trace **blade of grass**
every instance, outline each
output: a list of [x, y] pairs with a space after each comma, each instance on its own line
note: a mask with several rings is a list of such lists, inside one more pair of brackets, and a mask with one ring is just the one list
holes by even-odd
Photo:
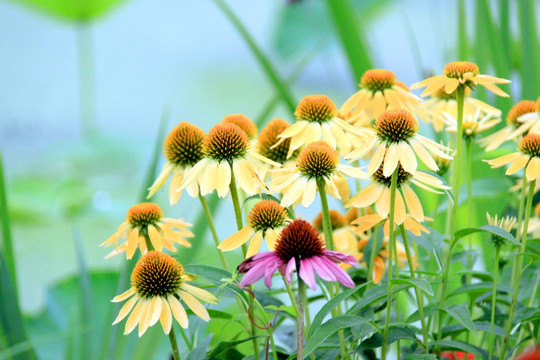
[[465, 0], [458, 0], [457, 7], [458, 5], [458, 13], [457, 20], [458, 36], [457, 38], [458, 42], [457, 46], [459, 59], [457, 60], [463, 61], [467, 59], [468, 47], [467, 31], [467, 27], [465, 5]]
[[[25, 327], [24, 322], [17, 299], [14, 295], [15, 289], [4, 257], [0, 252], [0, 325], [8, 346], [11, 347], [23, 343], [30, 343]], [[33, 347], [29, 346], [27, 350], [12, 356], [11, 360], [33, 360], [37, 358]]]
[[359, 81], [363, 73], [367, 70], [373, 67], [373, 64], [363, 40], [360, 36], [359, 25], [355, 18], [355, 11], [350, 0], [328, 0], [326, 1], [331, 18], [348, 59], [349, 65], [353, 73], [355, 86]]
[[73, 236], [75, 245], [77, 261], [79, 269], [80, 282], [81, 286], [80, 303], [80, 320], [84, 330], [80, 334], [79, 343], [80, 359], [92, 359], [93, 332], [91, 330], [91, 325], [93, 321], [92, 312], [91, 291], [90, 278], [84, 256], [84, 252], [81, 241], [80, 234], [77, 230], [73, 230]]
[[214, 2], [222, 11], [239, 33], [263, 68], [267, 76], [274, 86], [291, 112], [294, 113], [296, 106], [296, 102], [293, 98], [288, 88], [283, 82], [267, 56], [262, 51], [253, 38], [247, 29], [234, 12], [227, 4], [224, 0], [214, 0]]
[[532, 0], [522, 0], [516, 2], [517, 6], [520, 30], [521, 34], [522, 44], [523, 62], [521, 67], [522, 99], [535, 99], [538, 95], [538, 85], [540, 82], [540, 71], [538, 67], [538, 59], [540, 55], [540, 47], [537, 36], [537, 30], [535, 22], [535, 2]]
[[[170, 116], [170, 109], [167, 104], [163, 109], [150, 163], [143, 181], [143, 185], [138, 198], [138, 202], [144, 202], [148, 193], [148, 189], [152, 184], [157, 175], [162, 146]], [[100, 359], [115, 359], [119, 346], [119, 342], [122, 336], [123, 330], [121, 326], [117, 326], [114, 328], [109, 324], [112, 324], [113, 315], [118, 313], [122, 304], [118, 303], [109, 307], [110, 311], [106, 318], [108, 322], [103, 334], [103, 345], [100, 354]], [[136, 259], [125, 261], [120, 271], [120, 276], [116, 293], [119, 294], [123, 292], [127, 289], [131, 271], [136, 263]]]
[[499, 0], [498, 5], [499, 3], [499, 10], [498, 12], [500, 20], [500, 31], [501, 41], [504, 52], [505, 58], [508, 63], [511, 64], [511, 56], [510, 49], [511, 51], [510, 39], [509, 16], [509, 8], [510, 2], [506, 0]]
[[4, 178], [2, 153], [0, 150], [0, 218], [1, 224], [2, 246], [2, 251], [8, 271], [11, 276], [12, 282], [14, 287], [14, 291], [12, 295], [17, 302], [18, 300], [17, 281], [15, 259], [13, 249], [9, 215], [7, 203], [7, 192]]

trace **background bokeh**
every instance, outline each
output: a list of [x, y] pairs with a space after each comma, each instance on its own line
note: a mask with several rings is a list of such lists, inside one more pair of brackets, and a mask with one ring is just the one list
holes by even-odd
[[[214, 1], [150, 0], [123, 1], [101, 16], [86, 22], [76, 21], [44, 11], [32, 1], [0, 1], [0, 140], [15, 250], [20, 301], [24, 312], [35, 313], [43, 306], [46, 289], [56, 282], [78, 272], [74, 237], [80, 237], [88, 269], [118, 269], [122, 259], [103, 260], [107, 251], [97, 246], [112, 233], [123, 220], [127, 209], [138, 201], [159, 135], [160, 119], [165, 118], [167, 130], [180, 121], [189, 121], [207, 131], [225, 115], [241, 112], [256, 120], [276, 95], [275, 89], [251, 51]], [[357, 84], [323, 1], [231, 0], [229, 4], [271, 61], [281, 78], [295, 77], [290, 88], [295, 101], [308, 94], [326, 93], [339, 105], [355, 91]], [[409, 85], [441, 70], [445, 63], [457, 59], [457, 1], [437, 0], [370, 1], [355, 1], [357, 21], [374, 67], [390, 69], [404, 82]], [[164, 192], [155, 198], [168, 216], [194, 221], [200, 207], [185, 194], [177, 207], [169, 207]], [[476, 1], [464, 1], [471, 61], [478, 57], [475, 40], [479, 6]], [[83, 85], [83, 92], [94, 96], [86, 110], [91, 113], [95, 110], [93, 134], [85, 134], [81, 125], [81, 82], [90, 81], [90, 87]], [[234, 232], [234, 223], [229, 219], [233, 204], [224, 200], [216, 214], [220, 235], [225, 236]], [[196, 239], [204, 245], [187, 254], [186, 262], [211, 262], [216, 252], [203, 250], [212, 246], [210, 237]], [[524, 89], [517, 69], [505, 74], [512, 79], [512, 100], [498, 104], [505, 107], [519, 100]], [[266, 118], [281, 117], [292, 120], [289, 109], [279, 101]], [[521, 22], [512, 11], [509, 26], [513, 38], [519, 38]], [[508, 54], [518, 59], [522, 44], [518, 41]], [[480, 1], [491, 7], [493, 19], [498, 17], [496, 2]], [[495, 74], [495, 65], [488, 59], [486, 73]], [[310, 221], [316, 213], [299, 211]], [[539, 54], [538, 43], [534, 40], [532, 53]], [[539, 13], [531, 18], [540, 24]]]

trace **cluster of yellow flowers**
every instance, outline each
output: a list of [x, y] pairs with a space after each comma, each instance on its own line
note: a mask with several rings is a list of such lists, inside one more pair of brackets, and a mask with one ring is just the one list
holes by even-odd
[[[508, 96], [494, 84], [503, 84], [509, 81], [479, 74], [477, 65], [467, 62], [454, 62], [445, 66], [444, 73], [408, 87], [397, 79], [392, 71], [379, 69], [366, 71], [359, 84], [360, 90], [349, 98], [340, 109], [326, 94], [305, 96], [297, 106], [294, 125], [283, 119], [272, 119], [259, 133], [256, 125], [245, 114], [228, 115], [207, 133], [191, 123], [181, 122], [171, 130], [162, 147], [166, 162], [149, 192], [149, 199], [169, 181], [168, 196], [171, 206], [178, 203], [184, 189], [193, 197], [202, 198], [215, 190], [222, 199], [230, 193], [234, 200], [239, 190], [247, 195], [274, 194], [278, 202], [269, 199], [258, 202], [249, 212], [246, 225], [219, 243], [218, 250], [229, 251], [249, 245], [244, 254], [247, 259], [258, 254], [264, 239], [269, 250], [274, 251], [282, 232], [293, 219], [295, 206], [311, 206], [319, 192], [324, 210], [327, 194], [341, 201], [349, 211], [344, 215], [334, 210], [329, 212], [331, 223], [326, 225], [322, 214], [313, 223], [322, 232], [327, 225], [331, 226], [333, 242], [326, 238], [326, 247], [365, 261], [363, 254], [372, 230], [377, 225], [382, 225], [385, 239], [389, 238], [389, 228], [400, 225], [415, 234], [429, 231], [421, 224], [428, 219], [414, 187], [438, 194], [450, 189], [439, 175], [419, 170], [419, 160], [429, 170], [443, 174], [453, 158], [452, 149], [421, 135], [418, 119], [432, 124], [435, 132], [456, 132], [459, 107], [455, 96], [459, 88], [464, 92], [462, 134], [470, 140], [500, 122], [501, 111], [470, 96], [470, 91], [480, 84], [499, 96]], [[115, 245], [110, 257], [125, 252], [128, 259], [132, 258], [138, 247], [142, 255], [132, 276], [132, 288], [113, 301], [128, 299], [114, 323], [131, 314], [126, 323], [126, 334], [139, 324], [139, 336], [159, 319], [166, 334], [171, 328], [171, 313], [184, 328], [189, 323], [180, 299], [201, 319], [208, 320], [208, 313], [196, 298], [212, 304], [218, 301], [211, 293], [186, 283], [190, 279], [176, 260], [161, 252], [163, 248], [175, 252], [174, 245], [191, 246], [186, 239], [192, 236], [187, 223], [180, 219], [166, 218], [155, 203], [142, 203], [131, 208], [125, 221], [103, 245]], [[511, 164], [507, 173], [512, 174], [525, 167], [526, 180], [530, 181], [540, 176], [540, 130], [540, 100], [519, 102], [507, 117], [507, 127], [481, 140], [481, 144], [491, 151], [506, 141], [519, 139], [519, 151], [488, 162], [494, 167]], [[373, 279], [377, 284], [383, 276], [388, 260], [387, 239], [374, 256]], [[367, 183], [352, 195], [348, 179]], [[409, 90], [423, 87], [424, 101]], [[407, 259], [400, 243], [397, 256]], [[118, 245], [120, 237], [128, 240]]]

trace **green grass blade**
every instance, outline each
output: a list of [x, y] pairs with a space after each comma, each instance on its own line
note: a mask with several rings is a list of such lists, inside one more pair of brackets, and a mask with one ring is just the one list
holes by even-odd
[[522, 43], [523, 62], [521, 68], [522, 93], [520, 98], [534, 100], [538, 95], [538, 85], [540, 82], [540, 70], [538, 66], [538, 61], [540, 54], [540, 46], [538, 41], [536, 24], [535, 23], [535, 4], [534, 0], [521, 0], [516, 2], [517, 6], [518, 14]]
[[235, 13], [227, 4], [224, 0], [214, 0], [214, 2], [222, 11], [239, 33], [257, 59], [268, 77], [276, 89], [291, 112], [294, 113], [296, 106], [296, 102], [293, 98], [288, 88], [281, 79], [268, 58], [262, 51], [246, 28]]
[[360, 35], [359, 26], [355, 18], [355, 11], [350, 0], [328, 0], [326, 1], [330, 15], [347, 57], [350, 67], [354, 76], [354, 81], [355, 85], [358, 83], [363, 73], [367, 70], [373, 67], [372, 60], [368, 54], [367, 47]]
[[509, 23], [510, 19], [510, 9], [509, 11], [510, 2], [507, 0], [499, 0], [498, 5], [499, 3], [499, 11], [498, 11], [500, 22], [499, 20], [500, 27], [500, 31], [501, 41], [504, 52], [505, 58], [508, 63], [511, 64], [511, 36]]
[[8, 271], [11, 276], [12, 283], [14, 287], [13, 295], [18, 302], [17, 280], [14, 254], [13, 249], [11, 232], [9, 215], [7, 203], [7, 193], [5, 184], [3, 168], [2, 154], [0, 151], [0, 219], [1, 225], [2, 247], [2, 253], [4, 257]]
[[80, 332], [79, 340], [80, 352], [80, 359], [92, 359], [92, 352], [93, 338], [91, 330], [91, 324], [93, 323], [91, 294], [92, 292], [90, 282], [90, 278], [84, 256], [84, 251], [81, 240], [80, 235], [77, 231], [74, 231], [73, 235], [75, 246], [81, 286], [80, 302], [80, 312], [79, 314], [81, 323], [85, 329]]
[[[27, 335], [23, 319], [17, 299], [14, 295], [15, 289], [4, 257], [0, 252], [0, 325], [8, 346], [11, 347], [23, 343], [29, 343], [29, 339]], [[37, 358], [33, 348], [29, 347], [26, 351], [16, 354], [11, 357], [12, 360], [33, 360]]]
[[466, 16], [467, 14], [465, 10], [465, 0], [458, 0], [458, 13], [457, 20], [458, 36], [457, 38], [458, 42], [457, 46], [459, 59], [455, 60], [463, 61], [467, 59], [468, 51], [467, 27]]

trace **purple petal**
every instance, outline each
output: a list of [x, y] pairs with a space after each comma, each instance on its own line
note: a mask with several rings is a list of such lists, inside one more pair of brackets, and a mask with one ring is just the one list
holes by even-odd
[[281, 259], [277, 259], [279, 260], [274, 260], [274, 262], [268, 265], [267, 266], [265, 272], [264, 278], [264, 282], [268, 289], [270, 289], [272, 282], [272, 277], [276, 270], [281, 263]]
[[342, 262], [347, 263], [356, 267], [357, 268], [359, 267], [358, 263], [355, 257], [351, 255], [347, 255], [343, 253], [334, 251], [327, 250], [323, 250], [323, 253], [325, 257], [331, 260], [335, 263], [340, 263]]
[[296, 269], [296, 263], [295, 258], [291, 258], [288, 263], [285, 270], [285, 278], [288, 284], [290, 284], [292, 279], [292, 274]]
[[337, 279], [330, 269], [327, 267], [319, 256], [315, 256], [311, 258], [314, 271], [315, 271], [320, 278], [326, 281], [337, 281]]
[[[271, 269], [273, 275], [279, 263], [279, 258], [272, 252], [273, 256], [268, 255], [260, 259], [255, 261], [251, 261], [252, 266], [246, 273], [241, 281], [240, 285], [242, 288], [252, 284], [262, 278]], [[265, 279], [265, 284], [269, 287], [268, 285]]]
[[336, 277], [339, 282], [345, 286], [350, 288], [354, 288], [355, 284], [349, 275], [342, 269], [337, 265], [330, 259], [322, 257], [321, 256], [321, 260], [327, 267]]
[[313, 267], [311, 263], [311, 258], [306, 258], [308, 259], [304, 259], [300, 260], [300, 264], [299, 275], [302, 280], [311, 288], [314, 290], [316, 289], [316, 285], [315, 274], [313, 270]]
[[250, 257], [246, 259], [241, 263], [238, 265], [237, 269], [239, 273], [244, 273], [246, 272], [255, 266], [260, 262], [258, 261], [264, 261], [265, 259], [277, 257], [274, 252], [263, 252]]

